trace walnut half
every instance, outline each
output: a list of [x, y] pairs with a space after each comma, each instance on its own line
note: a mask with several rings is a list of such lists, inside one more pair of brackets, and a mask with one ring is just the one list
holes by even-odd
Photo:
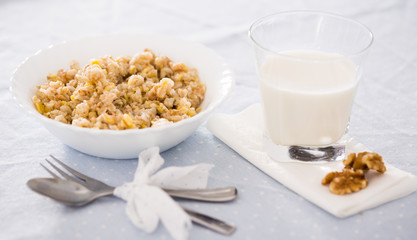
[[330, 193], [331, 192], [335, 194], [342, 195], [351, 193], [359, 191], [367, 186], [367, 181], [364, 174], [363, 170], [342, 169], [344, 170], [341, 172], [332, 172], [328, 173], [322, 181], [322, 184], [325, 185], [329, 184]]
[[343, 160], [343, 164], [345, 165], [345, 168], [351, 168], [355, 170], [362, 169], [362, 170], [366, 170], [373, 169], [381, 173], [383, 173], [387, 170], [380, 155], [376, 153], [364, 152], [362, 152], [357, 154], [353, 153], [352, 153], [348, 155], [347, 159]]

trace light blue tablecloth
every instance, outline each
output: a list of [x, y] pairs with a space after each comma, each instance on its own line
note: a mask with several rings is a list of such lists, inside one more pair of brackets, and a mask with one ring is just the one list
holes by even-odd
[[[15, 68], [27, 57], [52, 44], [85, 36], [109, 33], [144, 32], [156, 32], [195, 40], [207, 45], [225, 58], [235, 73], [237, 85], [228, 101], [219, 108], [218, 112], [235, 113], [254, 103], [259, 101], [253, 54], [247, 31], [252, 21], [264, 15], [279, 11], [301, 9], [311, 9], [328, 11], [354, 18], [369, 26], [376, 36], [353, 109], [349, 133], [359, 141], [388, 159], [392, 159], [391, 164], [417, 175], [417, 26], [417, 1], [406, 0], [320, 1], [295, 0], [291, 1], [248, 1], [129, 1], [125, 0], [59, 1], [46, 0], [30, 1], [12, 1], [2, 0], [0, 4], [0, 108], [2, 112], [0, 116], [0, 239], [170, 239], [167, 232], [161, 225], [153, 234], [147, 234], [133, 226], [124, 213], [125, 202], [113, 197], [104, 198], [86, 207], [74, 208], [66, 207], [34, 193], [26, 187], [26, 181], [33, 177], [48, 176], [39, 164], [50, 153], [79, 170], [103, 180], [112, 185], [118, 185], [131, 180], [137, 165], [137, 160], [115, 160], [101, 159], [85, 155], [65, 146], [19, 108], [13, 101], [8, 90], [10, 78]], [[194, 134], [181, 144], [163, 153], [167, 166], [183, 166], [201, 162], [211, 163], [215, 165], [210, 174], [209, 187], [233, 185], [239, 189], [239, 197], [233, 202], [221, 204], [181, 201], [184, 206], [233, 223], [239, 228], [231, 237], [225, 237], [195, 225], [192, 229], [189, 239], [415, 239], [417, 232], [416, 224], [417, 214], [417, 193], [345, 219], [338, 219], [307, 201], [264, 174], [215, 137], [202, 125]]]

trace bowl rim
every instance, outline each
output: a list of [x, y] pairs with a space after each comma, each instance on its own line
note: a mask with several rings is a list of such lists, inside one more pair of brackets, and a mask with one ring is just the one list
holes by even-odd
[[[153, 33], [123, 33], [119, 34], [106, 34], [94, 35], [85, 37], [62, 41], [55, 44], [52, 44], [45, 48], [37, 50], [34, 54], [25, 58], [14, 70], [10, 79], [10, 84], [9, 91], [15, 103], [27, 113], [34, 116], [46, 126], [51, 124], [64, 129], [93, 134], [118, 135], [146, 134], [162, 132], [166, 129], [173, 128], [179, 128], [189, 123], [204, 119], [229, 98], [236, 84], [234, 75], [229, 65], [222, 56], [218, 54], [212, 49], [201, 43], [173, 36]], [[24, 106], [22, 99], [18, 98], [15, 84], [17, 80], [16, 74], [20, 72], [22, 67], [32, 59], [37, 57], [45, 51], [52, 51], [54, 48], [80, 41], [86, 41], [97, 38], [106, 37], [110, 36], [115, 37], [160, 37], [169, 40], [170, 39], [186, 43], [194, 48], [200, 48], [212, 53], [217, 59], [218, 65], [221, 69], [221, 77], [219, 80], [222, 86], [222, 90], [226, 89], [225, 94], [222, 94], [220, 99], [213, 100], [208, 106], [199, 113], [192, 117], [176, 122], [170, 124], [157, 127], [151, 127], [140, 129], [132, 129], [116, 130], [108, 129], [86, 128], [64, 123], [44, 116], [34, 109], [34, 107], [30, 109]]]

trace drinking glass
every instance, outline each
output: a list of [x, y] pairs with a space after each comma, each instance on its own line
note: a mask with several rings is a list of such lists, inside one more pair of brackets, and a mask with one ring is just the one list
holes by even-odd
[[373, 41], [373, 35], [367, 27], [358, 22], [348, 18], [329, 13], [314, 11], [293, 11], [278, 13], [263, 17], [253, 23], [249, 32], [250, 38], [254, 46], [259, 85], [261, 94], [265, 128], [264, 146], [267, 153], [274, 159], [279, 161], [286, 158], [305, 161], [329, 161], [343, 158], [352, 105], [366, 56]]

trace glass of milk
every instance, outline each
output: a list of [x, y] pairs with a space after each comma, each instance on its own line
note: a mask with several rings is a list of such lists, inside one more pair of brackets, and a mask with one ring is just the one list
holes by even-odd
[[367, 27], [351, 19], [328, 13], [313, 11], [292, 11], [270, 15], [257, 20], [251, 27], [249, 33], [254, 46], [257, 66], [259, 85], [261, 93], [265, 127], [265, 149], [272, 158], [279, 161], [286, 159], [307, 160], [323, 160], [327, 161], [339, 159], [344, 157], [344, 148], [351, 110], [355, 94], [361, 75], [364, 60], [373, 41], [373, 35]]

